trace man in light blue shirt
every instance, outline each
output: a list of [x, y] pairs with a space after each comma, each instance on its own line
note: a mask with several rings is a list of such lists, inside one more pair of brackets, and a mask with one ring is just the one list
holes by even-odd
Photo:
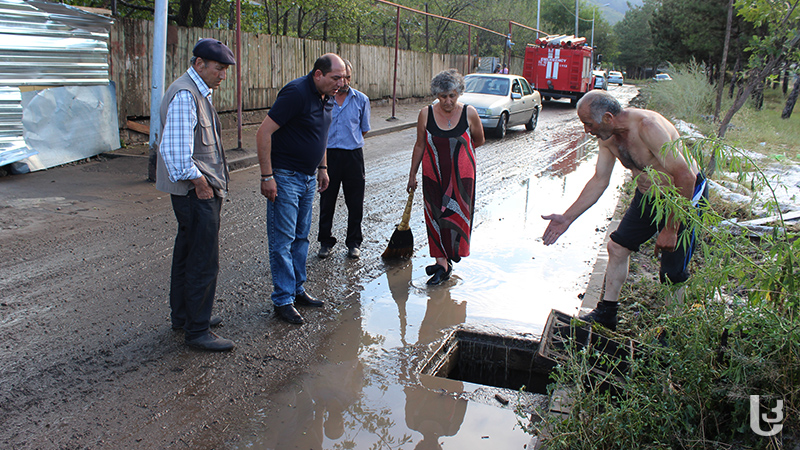
[[329, 257], [337, 240], [332, 235], [332, 225], [340, 184], [343, 189], [345, 201], [348, 211], [348, 222], [345, 243], [348, 249], [348, 257], [355, 259], [360, 258], [360, 248], [363, 238], [361, 226], [365, 191], [365, 168], [363, 154], [364, 137], [370, 129], [370, 104], [367, 95], [349, 86], [353, 67], [345, 59], [346, 73], [343, 87], [339, 88], [334, 98], [331, 123], [328, 135], [327, 152], [327, 170], [330, 181], [328, 188], [320, 194], [320, 210], [318, 242], [322, 243], [317, 257], [322, 258]]

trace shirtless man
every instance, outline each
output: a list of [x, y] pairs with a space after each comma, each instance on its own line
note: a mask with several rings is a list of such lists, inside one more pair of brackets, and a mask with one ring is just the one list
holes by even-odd
[[579, 317], [585, 320], [598, 323], [612, 330], [616, 330], [618, 297], [628, 272], [630, 254], [658, 232], [655, 248], [656, 258], [662, 251], [660, 277], [662, 282], [678, 283], [686, 281], [689, 276], [687, 266], [693, 250], [694, 235], [688, 248], [677, 247], [678, 235], [685, 228], [672, 218], [655, 224], [649, 203], [643, 201], [643, 195], [653, 182], [643, 171], [648, 166], [665, 175], [683, 196], [692, 200], [693, 204], [708, 196], [708, 189], [703, 175], [695, 162], [688, 162], [682, 155], [671, 152], [661, 152], [664, 145], [679, 138], [678, 130], [665, 118], [656, 112], [634, 108], [622, 109], [618, 101], [608, 91], [592, 90], [577, 103], [577, 112], [586, 132], [599, 138], [599, 152], [595, 173], [576, 200], [564, 213], [541, 216], [550, 221], [543, 235], [544, 245], [551, 245], [564, 233], [575, 220], [598, 200], [609, 184], [616, 158], [637, 178], [637, 189], [630, 206], [608, 244], [609, 259], [605, 275], [604, 297], [594, 310]]

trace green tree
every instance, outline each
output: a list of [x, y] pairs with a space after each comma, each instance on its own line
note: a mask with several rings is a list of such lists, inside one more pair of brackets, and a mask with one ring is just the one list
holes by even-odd
[[763, 84], [776, 68], [780, 68], [787, 60], [796, 59], [800, 45], [800, 11], [798, 7], [800, 0], [794, 0], [789, 3], [782, 3], [769, 0], [737, 0], [736, 7], [739, 15], [761, 32], [751, 37], [749, 49], [752, 53], [748, 64], [747, 77], [747, 82], [740, 87], [733, 104], [720, 122], [718, 133], [720, 137], [724, 136], [731, 119], [744, 104], [755, 89]]
[[650, 21], [657, 7], [657, 0], [645, 0], [643, 5], [629, 9], [625, 15], [622, 21], [618, 22], [614, 28], [618, 43], [618, 55], [616, 60], [620, 66], [625, 67], [629, 77], [638, 78], [645, 76], [642, 68], [656, 66], [657, 64], [650, 26]]
[[692, 59], [706, 62], [712, 65], [719, 63], [723, 46], [727, 13], [727, 0], [712, 0], [689, 2], [682, 0], [661, 0], [659, 6], [655, 9], [650, 23], [656, 55], [662, 63], [668, 61], [674, 64], [688, 62]]

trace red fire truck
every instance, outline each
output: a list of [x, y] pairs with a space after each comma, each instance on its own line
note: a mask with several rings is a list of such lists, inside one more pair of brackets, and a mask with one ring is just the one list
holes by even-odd
[[591, 47], [585, 44], [586, 39], [568, 35], [552, 35], [537, 39], [535, 44], [527, 44], [525, 53], [523, 71], [523, 75], [535, 89], [537, 89], [545, 100], [564, 98], [569, 98], [574, 106], [586, 92], [592, 89], [593, 81], [592, 77], [593, 51]]

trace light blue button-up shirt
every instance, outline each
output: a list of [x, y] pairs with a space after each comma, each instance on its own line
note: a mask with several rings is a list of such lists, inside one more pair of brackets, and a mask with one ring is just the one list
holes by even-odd
[[333, 104], [331, 124], [329, 130], [327, 148], [353, 150], [364, 146], [363, 133], [370, 131], [370, 107], [369, 98], [364, 94], [351, 87], [341, 106], [334, 99]]

